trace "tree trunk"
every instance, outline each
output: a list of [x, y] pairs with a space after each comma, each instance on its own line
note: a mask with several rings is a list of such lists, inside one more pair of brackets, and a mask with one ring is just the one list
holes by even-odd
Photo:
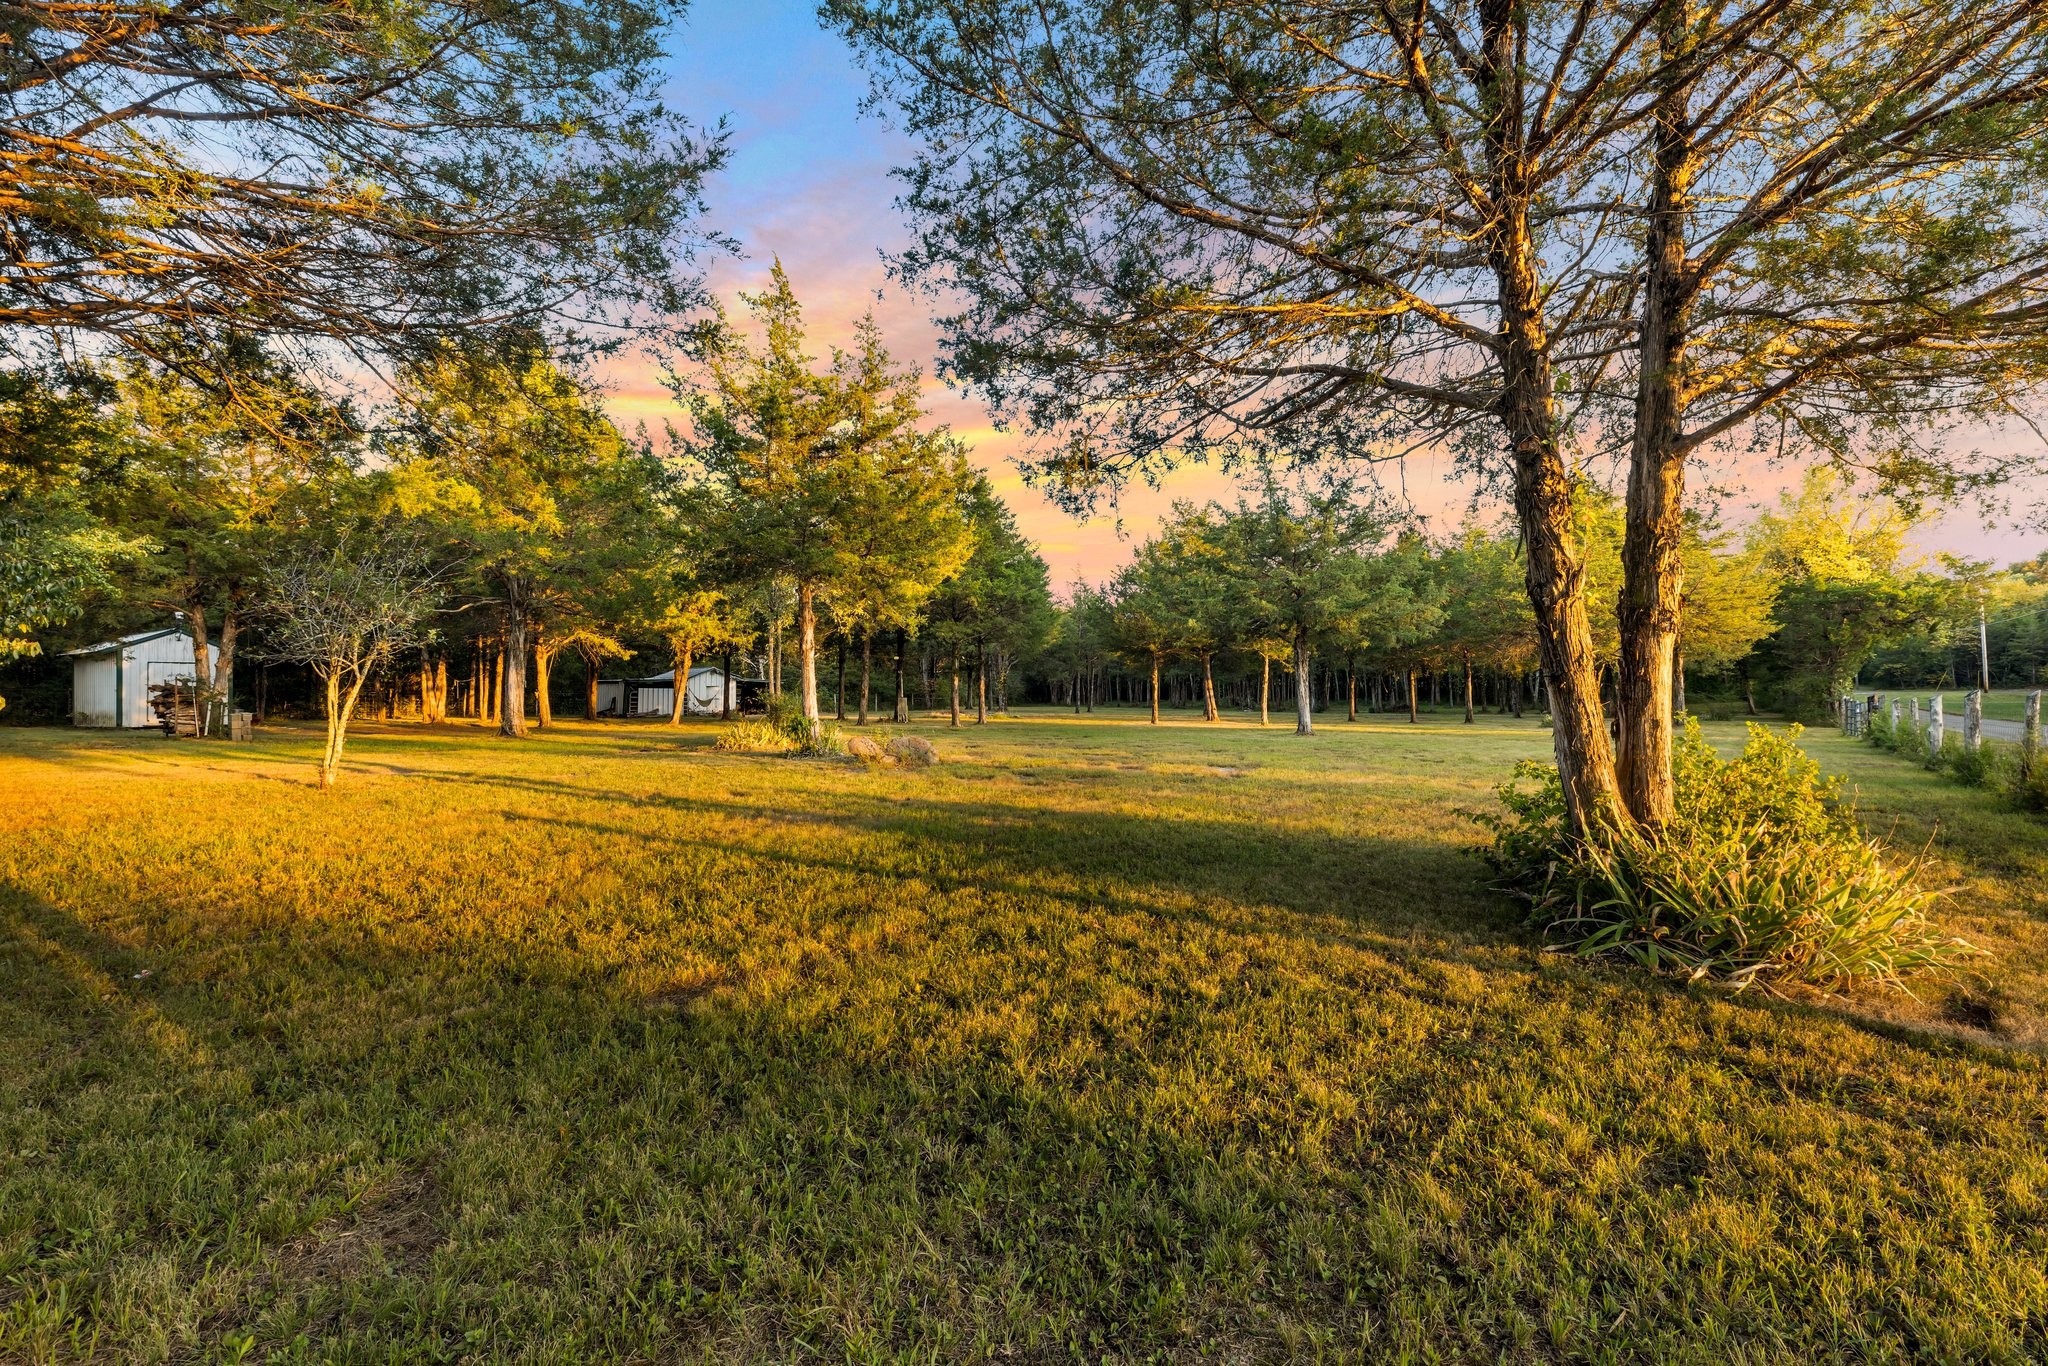
[[950, 726], [957, 729], [960, 725], [960, 694], [958, 661], [956, 656], [951, 662], [950, 675]]
[[600, 656], [593, 648], [579, 645], [578, 650], [586, 665], [585, 696], [585, 720], [590, 721], [598, 720], [599, 706]]
[[[1672, 771], [1674, 670], [1682, 600], [1684, 367], [1696, 281], [1685, 258], [1692, 184], [1698, 169], [1690, 122], [1690, 81], [1678, 78], [1659, 93], [1656, 109], [1656, 150], [1644, 247], [1643, 312], [1638, 336], [1639, 376], [1627, 492], [1622, 589], [1618, 605], [1620, 652], [1616, 681], [1617, 781], [1624, 808], [1636, 823], [1655, 832], [1676, 814]], [[1667, 70], [1680, 70], [1691, 7], [1682, 0], [1674, 0], [1659, 9], [1659, 51]]]
[[1688, 711], [1686, 696], [1683, 653], [1681, 645], [1674, 653], [1671, 682], [1672, 690], [1673, 726], [1677, 725], [1679, 721]]
[[533, 655], [537, 727], [545, 729], [553, 723], [550, 694], [552, 660], [556, 650], [545, 645], [544, 628], [537, 627], [534, 632], [534, 644]]
[[1357, 682], [1355, 666], [1347, 664], [1348, 716], [1349, 721], [1355, 723], [1358, 718], [1358, 703]]
[[339, 670], [330, 667], [323, 678], [326, 706], [326, 741], [319, 769], [319, 785], [324, 790], [332, 788], [337, 781], [345, 746], [348, 725], [366, 680], [364, 673], [358, 670], [350, 687], [344, 692], [340, 685]]
[[528, 645], [528, 621], [526, 613], [526, 583], [519, 576], [510, 576], [506, 581], [507, 598], [503, 616], [505, 635], [502, 658], [499, 735], [508, 738], [525, 738], [527, 733], [525, 712], [526, 656]]
[[228, 733], [227, 715], [232, 706], [233, 679], [239, 633], [241, 591], [237, 588], [230, 591], [222, 619], [218, 645], [218, 653], [211, 676], [212, 690], [218, 712], [216, 732], [225, 737]]
[[1464, 724], [1475, 724], [1473, 669], [1470, 656], [1464, 658], [1464, 689], [1465, 695]]
[[907, 630], [899, 628], [896, 634], [895, 667], [895, 696], [892, 709], [892, 720], [899, 724], [909, 723], [910, 717], [906, 678]]
[[688, 681], [693, 657], [693, 642], [686, 641], [679, 645], [672, 644], [675, 686], [672, 693], [674, 699], [670, 721], [671, 728], [681, 727], [686, 714]]
[[847, 646], [843, 631], [838, 638], [835, 686], [835, 719], [841, 722], [846, 721], [845, 692], [845, 684], [847, 653]]
[[1312, 709], [1313, 703], [1307, 632], [1298, 632], [1294, 642], [1294, 672], [1296, 689], [1297, 735], [1305, 736], [1313, 734]]
[[976, 668], [976, 717], [977, 725], [985, 724], [987, 717], [987, 664], [985, 651], [978, 648]]
[[1160, 654], [1156, 650], [1151, 653], [1150, 694], [1150, 724], [1158, 725], [1160, 711], [1159, 700]]
[[807, 582], [798, 588], [798, 612], [801, 713], [814, 740], [821, 734], [821, 717], [817, 697], [817, 655], [815, 587]]
[[1406, 674], [1406, 684], [1408, 711], [1408, 717], [1411, 724], [1419, 724], [1418, 711], [1418, 703], [1415, 672], [1411, 667]]
[[871, 691], [872, 659], [872, 630], [862, 630], [861, 666], [857, 725], [868, 726]]
[[733, 691], [732, 674], [732, 652], [729, 647], [722, 656], [722, 683], [720, 721], [730, 721], [731, 711]]
[[1203, 718], [1205, 722], [1217, 722], [1220, 718], [1220, 712], [1217, 702], [1212, 666], [1213, 656], [1205, 653], [1202, 657], [1203, 681]]
[[1259, 695], [1260, 723], [1263, 728], [1270, 723], [1270, 694], [1271, 658], [1262, 653], [1262, 670]]

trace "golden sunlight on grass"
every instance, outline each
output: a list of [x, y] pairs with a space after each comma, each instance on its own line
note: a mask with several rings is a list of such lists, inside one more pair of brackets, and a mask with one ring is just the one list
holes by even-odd
[[1228, 1359], [1687, 1360], [2040, 1359], [2048, 1347], [2048, 1077], [2042, 1058], [2048, 830], [1889, 757], [1818, 736], [1822, 761], [1852, 774], [1874, 825], [1933, 848], [1957, 880], [1953, 926], [1998, 954], [1972, 981], [1844, 1003], [1745, 999], [1547, 954], [1483, 886], [1479, 831], [1457, 813], [1549, 738], [1529, 723], [1332, 726], [1310, 741], [1242, 725], [1144, 727], [1120, 713], [1038, 715], [957, 732], [921, 724], [943, 761], [922, 773], [711, 751], [712, 727], [566, 726], [519, 746], [465, 727], [369, 729], [336, 792], [311, 788], [314, 735], [287, 731], [238, 748], [56, 730], [0, 736], [0, 1358], [23, 1361]]

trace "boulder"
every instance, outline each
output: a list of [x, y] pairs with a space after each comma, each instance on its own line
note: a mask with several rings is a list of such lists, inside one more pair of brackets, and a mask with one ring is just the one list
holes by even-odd
[[927, 766], [935, 761], [937, 755], [931, 744], [920, 736], [906, 735], [891, 739], [886, 746], [886, 753], [906, 766], [917, 767]]
[[883, 746], [868, 736], [856, 735], [846, 739], [846, 752], [851, 756], [865, 762], [879, 762], [885, 758]]

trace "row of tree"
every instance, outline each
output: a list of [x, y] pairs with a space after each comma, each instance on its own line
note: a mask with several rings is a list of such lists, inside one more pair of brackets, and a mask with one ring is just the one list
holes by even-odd
[[[1450, 536], [1432, 539], [1342, 487], [1292, 491], [1268, 479], [1259, 497], [1226, 506], [1180, 504], [1124, 570], [1098, 589], [1081, 584], [1063, 607], [1040, 663], [1052, 693], [1084, 706], [1093, 692], [1149, 703], [1155, 722], [1178, 665], [1191, 702], [1210, 720], [1219, 717], [1219, 667], [1265, 720], [1277, 665], [1287, 666], [1298, 734], [1312, 733], [1314, 708], [1345, 688], [1355, 715], [1362, 675], [1369, 709], [1384, 709], [1396, 699], [1414, 716], [1422, 689], [1449, 686], [1471, 720], [1483, 694], [1510, 711], [1550, 700], [1541, 676], [1540, 630], [1524, 588], [1524, 551], [1514, 530], [1470, 521]], [[1675, 713], [1686, 710], [1687, 679], [1736, 696], [1753, 715], [1761, 706], [1817, 718], [1860, 676], [1889, 687], [1978, 678], [1982, 619], [1992, 682], [2017, 685], [2037, 679], [2048, 643], [2048, 562], [2007, 569], [1949, 558], [1929, 564], [1910, 553], [1913, 519], [1889, 502], [1858, 496], [1829, 472], [1816, 470], [1737, 536], [1700, 508], [1688, 515], [1684, 534], [1685, 588], [1673, 673]], [[1614, 714], [1622, 637], [1624, 508], [1610, 493], [1589, 485], [1577, 490], [1575, 535], [1587, 551], [1588, 627], [1605, 711]]]
[[189, 631], [205, 709], [225, 709], [250, 642], [263, 660], [308, 663], [323, 682], [331, 735], [324, 774], [337, 772], [348, 722], [365, 694], [389, 700], [403, 683], [428, 721], [456, 706], [523, 737], [532, 695], [541, 725], [551, 721], [551, 667], [566, 650], [581, 656], [593, 711], [598, 666], [654, 644], [674, 661], [679, 699], [697, 657], [766, 648], [771, 691], [780, 687], [785, 627], [792, 633], [801, 713], [817, 726], [820, 653], [829, 632], [861, 650], [863, 712], [875, 643], [894, 648], [899, 708], [907, 636], [957, 675], [1034, 648], [1052, 612], [1045, 567], [957, 440], [924, 422], [918, 373], [891, 360], [872, 321], [860, 325], [852, 349], [812, 356], [795, 294], [778, 265], [767, 291], [745, 296], [750, 326], [715, 315], [673, 378], [685, 420], [661, 438], [623, 435], [604, 414], [597, 394], [531, 329], [507, 329], [443, 342], [396, 367], [393, 402], [368, 421], [321, 398], [260, 345], [235, 349], [235, 404], [171, 367], [140, 360], [36, 383], [18, 373], [5, 410], [16, 430], [36, 434], [43, 458], [9, 465], [47, 503], [69, 506], [95, 552], [67, 591], [100, 606], [95, 621], [176, 611]]

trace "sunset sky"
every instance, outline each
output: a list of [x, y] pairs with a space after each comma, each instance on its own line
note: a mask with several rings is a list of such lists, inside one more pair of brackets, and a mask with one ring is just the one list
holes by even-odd
[[[723, 115], [733, 127], [731, 167], [709, 185], [710, 225], [739, 239], [746, 255], [714, 264], [710, 284], [730, 302], [734, 291], [759, 287], [779, 254], [805, 307], [819, 351], [845, 338], [852, 320], [873, 308], [896, 355], [931, 371], [937, 351], [931, 301], [888, 288], [883, 255], [905, 241], [889, 169], [907, 158], [908, 140], [858, 108], [866, 84], [840, 39], [819, 29], [812, 6], [797, 0], [727, 3], [695, 6], [672, 40], [671, 106], [707, 123]], [[1191, 468], [1176, 474], [1163, 489], [1127, 491], [1118, 507], [1082, 522], [1024, 485], [1009, 457], [1018, 438], [992, 430], [986, 410], [932, 383], [932, 411], [970, 444], [1051, 566], [1055, 586], [1103, 578], [1126, 560], [1173, 499], [1228, 497], [1234, 486], [1211, 469]], [[1973, 511], [1954, 513], [1926, 530], [1921, 547], [2007, 561], [2032, 556], [2048, 544], [2048, 536], [2005, 523], [1989, 526]], [[649, 362], [620, 360], [609, 374], [614, 416], [629, 428], [642, 418], [656, 425], [676, 411]], [[1442, 525], [1462, 515], [1470, 492], [1449, 480], [1445, 463], [1424, 457], [1409, 460], [1403, 483], [1414, 508]], [[1717, 482], [1739, 488], [1727, 511], [1737, 521], [1791, 477], [1775, 470], [1724, 471]], [[2027, 489], [2020, 502], [2036, 503], [2048, 489]], [[1972, 445], [2016, 438], [1976, 433]]]

